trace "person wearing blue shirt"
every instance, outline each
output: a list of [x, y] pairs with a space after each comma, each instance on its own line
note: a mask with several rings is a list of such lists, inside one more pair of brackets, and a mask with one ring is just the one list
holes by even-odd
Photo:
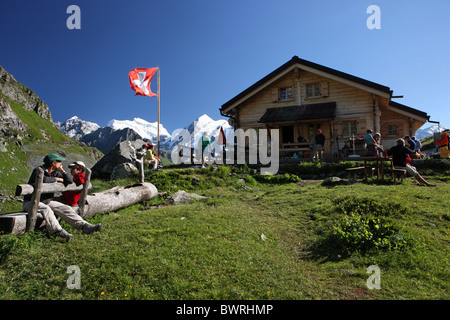
[[405, 140], [406, 145], [409, 149], [414, 150], [416, 149], [416, 145], [414, 141], [408, 136], [405, 136], [404, 140]]

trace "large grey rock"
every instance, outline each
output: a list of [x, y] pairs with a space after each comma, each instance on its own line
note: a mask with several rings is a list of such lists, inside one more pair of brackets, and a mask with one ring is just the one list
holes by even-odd
[[132, 178], [135, 176], [137, 170], [138, 170], [134, 164], [129, 162], [125, 163], [122, 163], [114, 167], [113, 171], [111, 175], [111, 180], [118, 180]]
[[119, 143], [108, 153], [99, 160], [91, 169], [92, 173], [92, 178], [104, 179], [106, 180], [110, 179], [113, 172], [114, 168], [121, 164], [126, 163], [135, 163], [136, 155], [136, 151], [146, 142], [139, 139], [134, 141], [127, 140]]

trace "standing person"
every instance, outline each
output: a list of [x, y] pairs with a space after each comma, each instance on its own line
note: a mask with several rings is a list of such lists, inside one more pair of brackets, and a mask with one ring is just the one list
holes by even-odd
[[[208, 147], [210, 146], [211, 142], [210, 138], [207, 136], [207, 132], [204, 132], [201, 138], [200, 139], [199, 144], [201, 144], [202, 150], [202, 167], [200, 168], [204, 169], [206, 165], [206, 153], [207, 152], [209, 152], [209, 148]], [[206, 150], [206, 152], [204, 151]]]
[[431, 187], [435, 187], [436, 185], [430, 183], [423, 178], [418, 172], [414, 166], [410, 165], [407, 161], [407, 155], [414, 155], [416, 152], [405, 146], [405, 140], [401, 138], [397, 140], [397, 145], [388, 150], [388, 155], [393, 156], [393, 163], [394, 167], [400, 169], [404, 169], [418, 181], [420, 185], [425, 185]]
[[377, 132], [373, 137], [376, 142], [375, 148], [377, 155], [383, 154], [384, 150], [383, 146], [381, 144], [381, 134]]
[[318, 129], [318, 133], [314, 138], [313, 149], [314, 147], [314, 157], [318, 158], [322, 158], [323, 156], [323, 151], [326, 138], [325, 137], [323, 134], [321, 129]]

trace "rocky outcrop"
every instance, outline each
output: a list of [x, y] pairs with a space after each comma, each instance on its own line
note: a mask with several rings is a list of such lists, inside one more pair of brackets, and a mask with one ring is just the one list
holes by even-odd
[[115, 167], [121, 164], [128, 163], [135, 164], [136, 152], [145, 143], [145, 141], [139, 139], [134, 141], [127, 140], [119, 143], [108, 153], [97, 162], [92, 168], [92, 178], [105, 179], [110, 179]]
[[21, 135], [25, 134], [25, 126], [23, 123], [12, 110], [10, 106], [7, 102], [0, 98], [0, 140], [5, 137], [8, 138], [12, 138], [21, 139]]
[[43, 118], [52, 122], [53, 124], [53, 121], [50, 110], [47, 104], [41, 99], [30, 89], [24, 85], [20, 83], [10, 74], [2, 67], [0, 65], [0, 92], [5, 96], [14, 101], [18, 103], [28, 110], [32, 110], [36, 113]]

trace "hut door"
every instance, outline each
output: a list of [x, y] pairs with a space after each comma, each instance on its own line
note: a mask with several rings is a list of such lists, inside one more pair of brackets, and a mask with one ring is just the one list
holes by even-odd
[[294, 142], [294, 127], [292, 126], [283, 126], [282, 129], [282, 143], [290, 143]]

